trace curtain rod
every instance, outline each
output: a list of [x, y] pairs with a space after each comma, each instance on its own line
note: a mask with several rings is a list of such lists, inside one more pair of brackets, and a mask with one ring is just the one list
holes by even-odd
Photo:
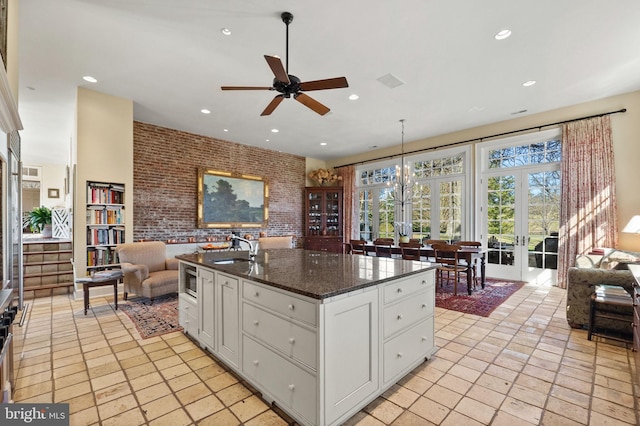
[[[403, 153], [404, 155], [411, 154], [433, 150], [478, 141], [482, 142], [484, 139], [488, 139], [538, 129], [538, 131], [545, 127], [555, 126], [578, 121], [615, 114], [628, 112], [626, 108], [621, 108], [623, 109], [588, 116], [550, 123], [512, 131], [495, 134], [487, 136], [470, 139], [427, 148], [423, 148]], [[341, 166], [333, 166], [336, 168], [368, 163], [385, 159], [393, 158], [398, 156], [401, 154], [393, 154], [372, 159], [340, 165]]]

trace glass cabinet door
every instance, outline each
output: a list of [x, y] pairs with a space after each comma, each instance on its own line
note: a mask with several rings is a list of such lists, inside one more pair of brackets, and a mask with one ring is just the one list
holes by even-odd
[[319, 235], [323, 227], [323, 218], [322, 211], [323, 207], [322, 192], [309, 192], [307, 202], [307, 231], [306, 235]]
[[325, 207], [324, 211], [326, 220], [326, 225], [327, 235], [340, 235], [340, 204], [341, 200], [340, 193], [336, 191], [327, 191], [325, 194]]

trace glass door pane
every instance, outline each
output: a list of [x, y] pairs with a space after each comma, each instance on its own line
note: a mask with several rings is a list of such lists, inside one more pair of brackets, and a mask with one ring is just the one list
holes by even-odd
[[432, 207], [431, 198], [431, 185], [424, 184], [415, 189], [412, 201], [412, 233], [411, 238], [418, 238], [422, 241], [424, 239], [432, 239], [431, 234]]
[[439, 236], [435, 238], [451, 241], [461, 241], [462, 207], [462, 180], [449, 181], [441, 182], [439, 186], [440, 212], [440, 231]]
[[307, 235], [319, 235], [321, 231], [322, 225], [322, 197], [321, 192], [317, 191], [312, 191], [308, 193], [308, 204], [307, 213], [308, 211], [307, 224], [308, 228], [307, 231]]
[[381, 188], [379, 193], [378, 222], [378, 238], [395, 238], [395, 229], [394, 225], [395, 219], [395, 210], [393, 194], [393, 188]]
[[371, 241], [373, 240], [372, 236], [373, 232], [373, 199], [372, 190], [361, 190], [359, 193], [359, 230], [360, 228], [359, 238], [364, 240]]
[[516, 222], [517, 176], [512, 174], [488, 176], [487, 180], [486, 193], [487, 207], [485, 216], [487, 233], [487, 266], [489, 271], [493, 270], [495, 275], [504, 278], [520, 276], [520, 271], [516, 272], [514, 266], [520, 261], [516, 257], [515, 246], [520, 242], [516, 240]]
[[524, 274], [523, 279], [530, 281], [534, 280], [555, 283], [558, 260], [558, 236], [560, 215], [559, 211], [560, 201], [560, 172], [556, 170], [528, 173], [528, 203], [526, 207], [527, 217], [527, 245], [528, 267]]

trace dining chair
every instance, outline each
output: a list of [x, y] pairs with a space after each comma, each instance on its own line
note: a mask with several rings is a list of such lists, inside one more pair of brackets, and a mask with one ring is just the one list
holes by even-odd
[[453, 272], [454, 276], [454, 295], [457, 295], [457, 287], [461, 273], [469, 273], [469, 266], [462, 264], [461, 265], [459, 256], [460, 246], [456, 244], [439, 244], [437, 243], [432, 246], [434, 251], [435, 259], [436, 263], [441, 264], [437, 267], [436, 280], [436, 287], [439, 281], [441, 287], [443, 286], [444, 274], [446, 273], [447, 283], [450, 279]]
[[365, 244], [366, 246], [366, 241], [364, 240], [351, 240], [350, 243], [350, 254], [361, 254], [366, 255]]
[[420, 261], [421, 259], [420, 249], [422, 245], [420, 243], [412, 242], [407, 243], [400, 243], [402, 258], [406, 260], [411, 260]]
[[[448, 244], [448, 242], [443, 240], [431, 239], [424, 239], [422, 243], [426, 246], [431, 247], [435, 244]], [[431, 262], [435, 262], [435, 256], [433, 255], [427, 255], [427, 260]]]
[[[477, 272], [478, 263], [478, 259], [474, 258], [470, 265], [466, 265], [471, 268], [473, 279], [472, 278], [474, 289], [477, 285], [477, 282], [479, 279]], [[467, 247], [478, 248], [482, 246], [481, 242], [475, 241], [459, 241], [455, 243], [461, 247]], [[466, 259], [465, 262], [466, 264]]]
[[375, 252], [377, 257], [392, 257], [392, 252], [391, 248], [395, 241], [391, 238], [379, 238], [373, 241]]

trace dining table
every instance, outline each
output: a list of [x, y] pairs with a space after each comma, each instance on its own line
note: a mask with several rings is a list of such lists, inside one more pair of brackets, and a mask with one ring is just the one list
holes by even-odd
[[[484, 290], [486, 281], [486, 265], [485, 261], [486, 257], [486, 249], [479, 247], [461, 247], [458, 252], [460, 258], [464, 259], [468, 268], [472, 268], [473, 261], [476, 259], [480, 259], [480, 270], [481, 286]], [[425, 258], [425, 260], [433, 259], [435, 255], [433, 248], [429, 245], [423, 245], [420, 249], [420, 256]], [[375, 245], [371, 242], [364, 245], [365, 255], [376, 255]], [[402, 248], [397, 245], [391, 245], [391, 253], [392, 257], [400, 258], [402, 255]], [[471, 295], [473, 291], [473, 274], [467, 272], [467, 290], [469, 295]], [[345, 249], [349, 250], [349, 244], [345, 244]]]

